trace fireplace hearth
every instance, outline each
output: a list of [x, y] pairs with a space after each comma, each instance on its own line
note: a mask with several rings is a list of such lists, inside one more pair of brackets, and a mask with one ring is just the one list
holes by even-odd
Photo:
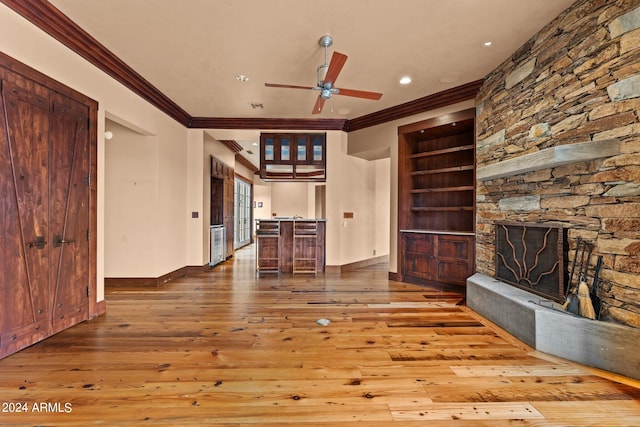
[[640, 329], [630, 327], [611, 322], [592, 320], [563, 311], [561, 305], [504, 282], [477, 272], [467, 279], [467, 306], [536, 350], [573, 361], [640, 380], [640, 352], [637, 351], [640, 340]]

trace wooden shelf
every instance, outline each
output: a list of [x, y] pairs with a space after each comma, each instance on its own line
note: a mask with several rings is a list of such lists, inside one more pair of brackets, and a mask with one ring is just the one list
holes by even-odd
[[413, 230], [401, 229], [400, 232], [403, 233], [426, 234], [435, 234], [456, 235], [475, 236], [475, 232], [468, 230], [459, 231], [439, 230], [429, 230], [425, 229]]
[[426, 193], [450, 192], [463, 191], [473, 191], [475, 186], [458, 186], [456, 187], [449, 187], [431, 188], [415, 189], [409, 191], [413, 194]]
[[469, 145], [458, 146], [442, 149], [422, 152], [410, 155], [409, 158], [418, 158], [434, 156], [439, 155], [452, 153], [462, 151], [470, 150], [474, 150], [475, 146], [473, 144]]
[[415, 170], [410, 173], [411, 176], [416, 176], [436, 174], [444, 173], [448, 173], [474, 170], [474, 165], [464, 165], [460, 166], [450, 167], [445, 168], [435, 169], [419, 170]]
[[477, 174], [477, 179], [483, 181], [512, 176], [543, 169], [549, 169], [568, 164], [593, 160], [600, 158], [614, 156], [621, 153], [619, 140], [615, 139], [608, 139], [569, 144], [547, 148], [533, 153], [527, 154], [483, 167], [478, 169]]
[[475, 210], [473, 206], [450, 206], [448, 207], [412, 207], [410, 211], [417, 212], [435, 212], [456, 211], [471, 211]]

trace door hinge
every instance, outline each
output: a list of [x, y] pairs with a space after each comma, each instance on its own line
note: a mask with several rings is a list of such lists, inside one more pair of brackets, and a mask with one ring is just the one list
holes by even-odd
[[90, 241], [90, 232], [88, 229], [86, 232], [86, 240], [89, 241]]
[[86, 177], [87, 185], [90, 186], [91, 184], [91, 173], [88, 173]]
[[87, 287], [87, 297], [89, 298], [91, 295], [90, 287], [88, 285]]

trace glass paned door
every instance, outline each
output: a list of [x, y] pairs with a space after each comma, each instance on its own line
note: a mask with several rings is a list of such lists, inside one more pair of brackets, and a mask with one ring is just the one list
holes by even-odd
[[234, 204], [234, 248], [238, 248], [250, 243], [251, 237], [251, 192], [252, 188], [251, 184], [237, 177], [235, 179]]

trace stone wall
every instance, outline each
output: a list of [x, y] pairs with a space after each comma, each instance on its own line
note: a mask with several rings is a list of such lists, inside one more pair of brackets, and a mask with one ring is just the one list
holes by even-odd
[[477, 168], [556, 146], [593, 141], [611, 140], [620, 147], [613, 156], [567, 164], [506, 177], [477, 182], [477, 233], [476, 264], [478, 272], [494, 276], [494, 221], [562, 222], [568, 230], [569, 245], [573, 250], [578, 236], [595, 244], [594, 255], [603, 255], [602, 277], [605, 294], [603, 298], [605, 318], [640, 328], [640, 0], [578, 0], [575, 4], [544, 28], [488, 76], [477, 97]]

